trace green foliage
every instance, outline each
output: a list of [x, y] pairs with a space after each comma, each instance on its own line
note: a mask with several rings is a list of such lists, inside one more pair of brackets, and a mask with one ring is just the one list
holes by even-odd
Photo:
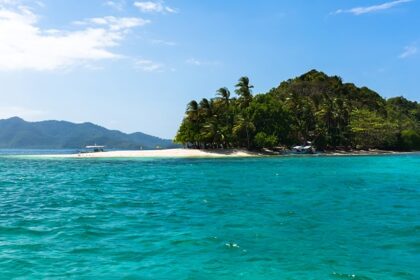
[[409, 130], [405, 130], [401, 132], [402, 144], [402, 148], [405, 149], [409, 150], [412, 149], [416, 150], [420, 150], [420, 135], [419, 131]]
[[235, 138], [237, 143], [239, 143], [239, 145], [243, 147], [245, 146], [249, 149], [251, 146], [251, 140], [252, 136], [256, 129], [254, 124], [249, 116], [249, 115], [246, 110], [245, 113], [237, 117], [233, 128], [233, 134]]
[[352, 132], [353, 140], [357, 148], [369, 148], [374, 147], [383, 148], [388, 146], [395, 141], [393, 138], [396, 135], [394, 131], [394, 127], [392, 123], [386, 122], [388, 121], [377, 113], [364, 109], [356, 109], [351, 113], [350, 120], [350, 127]]
[[275, 147], [278, 143], [278, 140], [276, 136], [274, 135], [267, 135], [267, 134], [263, 132], [260, 132], [255, 135], [254, 142], [257, 148], [271, 148]]
[[236, 88], [235, 93], [239, 96], [238, 103], [241, 108], [247, 108], [252, 100], [252, 93], [251, 89], [254, 87], [250, 84], [249, 78], [247, 77], [241, 77], [236, 85]]
[[253, 97], [251, 81], [246, 77], [241, 77], [235, 87], [236, 97], [232, 97], [228, 88], [224, 87], [217, 90], [215, 99], [203, 99], [199, 102], [192, 101], [188, 104], [186, 115], [175, 139], [179, 143], [198, 148], [221, 148], [242, 147], [250, 149], [286, 145], [304, 144], [308, 141], [312, 141], [318, 149], [334, 149], [338, 147], [401, 149], [419, 149], [417, 137], [420, 133], [420, 104], [408, 100], [402, 97], [397, 97], [386, 100], [377, 93], [365, 87], [360, 88], [351, 83], [343, 83], [339, 76], [328, 76], [322, 72], [313, 70], [296, 78], [285, 81], [265, 94], [258, 94]]

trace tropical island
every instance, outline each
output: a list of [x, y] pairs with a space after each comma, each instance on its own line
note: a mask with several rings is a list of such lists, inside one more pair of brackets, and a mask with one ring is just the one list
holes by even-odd
[[55, 155], [59, 157], [81, 157], [85, 158], [110, 157], [227, 157], [249, 157], [267, 155], [288, 154], [295, 145], [309, 145], [315, 151], [327, 155], [364, 155], [408, 152], [420, 150], [420, 104], [400, 96], [386, 99], [367, 87], [358, 87], [352, 83], [344, 83], [340, 77], [327, 75], [317, 70], [312, 70], [302, 75], [283, 82], [266, 93], [252, 94], [253, 87], [248, 77], [241, 77], [235, 87], [235, 97], [226, 86], [218, 89], [215, 97], [210, 99], [204, 98], [199, 101], [193, 100], [188, 103], [186, 112], [173, 143], [183, 145], [185, 148], [141, 150], [118, 150], [94, 153], [82, 153], [70, 155]]
[[253, 88], [248, 77], [241, 77], [235, 86], [234, 97], [226, 86], [216, 91], [216, 97], [210, 99], [204, 98], [199, 101], [193, 100], [188, 103], [186, 114], [174, 140], [188, 148], [203, 149], [229, 149], [236, 148], [252, 150], [280, 148], [287, 149], [294, 145], [310, 143], [319, 151], [381, 149], [391, 151], [411, 151], [420, 149], [420, 104], [414, 101], [410, 101], [402, 96], [386, 99], [367, 87], [358, 87], [352, 83], [344, 83], [340, 77], [327, 75], [317, 70], [312, 70], [302, 75], [283, 82], [266, 93], [252, 95]]

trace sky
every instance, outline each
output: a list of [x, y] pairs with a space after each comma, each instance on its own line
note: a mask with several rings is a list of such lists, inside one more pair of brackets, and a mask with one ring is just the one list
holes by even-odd
[[420, 102], [420, 0], [354, 0], [350, 1], [304, 0], [283, 1], [277, 0], [246, 1], [240, 0], [150, 0], [0, 0], [0, 118], [19, 116], [30, 121], [53, 119], [70, 121], [79, 123], [88, 121], [113, 129], [129, 132], [139, 131], [161, 137], [172, 138], [175, 134], [190, 100], [213, 97], [218, 88], [226, 86], [232, 90], [239, 77], [248, 76], [255, 87], [253, 93], [264, 93], [284, 80], [298, 76], [312, 69], [318, 69], [328, 74], [341, 76], [344, 81], [371, 88], [385, 97], [402, 96]]

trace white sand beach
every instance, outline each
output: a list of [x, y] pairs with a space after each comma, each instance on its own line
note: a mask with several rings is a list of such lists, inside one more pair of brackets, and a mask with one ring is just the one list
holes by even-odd
[[187, 149], [181, 149], [173, 149], [151, 150], [137, 150], [115, 151], [110, 151], [91, 153], [65, 154], [49, 155], [45, 155], [45, 157], [68, 158], [210, 158], [233, 157], [252, 157], [261, 156], [262, 154], [245, 150], [236, 149], [224, 150], [209, 150]]
[[[36, 157], [61, 158], [205, 158], [250, 157], [275, 156], [276, 154], [251, 151], [240, 149], [214, 150], [209, 150], [187, 149], [180, 148], [178, 149], [144, 150], [131, 150], [111, 151], [87, 153], [65, 154], [36, 155]], [[380, 150], [370, 150], [368, 151], [330, 151], [308, 155], [284, 154], [279, 156], [286, 156], [284, 157], [293, 156], [362, 156], [375, 155], [404, 154], [419, 153], [417, 152], [400, 152]]]

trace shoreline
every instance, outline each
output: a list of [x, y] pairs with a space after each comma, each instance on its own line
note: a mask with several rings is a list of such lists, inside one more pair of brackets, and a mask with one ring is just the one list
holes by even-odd
[[355, 156], [378, 155], [393, 155], [408, 154], [419, 153], [419, 151], [401, 151], [383, 150], [373, 149], [371, 150], [362, 150], [342, 151], [327, 151], [322, 153], [323, 155], [330, 156], [344, 156], [348, 155]]
[[358, 156], [381, 155], [393, 155], [419, 153], [417, 152], [403, 152], [383, 150], [372, 150], [366, 151], [362, 150], [358, 151], [329, 151], [313, 154], [279, 154], [267, 152], [250, 151], [243, 149], [210, 150], [189, 149], [180, 148], [178, 149], [146, 150], [138, 150], [94, 152], [90, 153], [66, 154], [35, 155], [38, 157], [51, 158], [238, 158], [261, 157], [271, 157], [275, 156], [280, 157], [303, 156]]
[[256, 152], [239, 149], [215, 150], [209, 150], [187, 149], [180, 148], [178, 149], [144, 150], [126, 150], [116, 151], [94, 152], [89, 153], [67, 154], [45, 155], [41, 157], [64, 158], [215, 158], [238, 157], [256, 157], [263, 156], [263, 154]]

